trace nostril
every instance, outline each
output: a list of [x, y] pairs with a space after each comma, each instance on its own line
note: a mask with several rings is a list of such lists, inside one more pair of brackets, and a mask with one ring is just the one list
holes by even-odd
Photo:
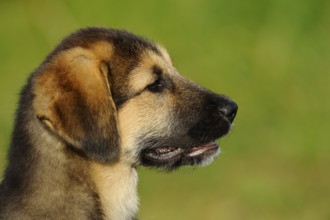
[[227, 115], [229, 116], [227, 116], [230, 122], [232, 123], [233, 122], [235, 117], [236, 117], [237, 112], [237, 108], [235, 109], [234, 110], [230, 112], [231, 113]]
[[234, 122], [233, 121], [237, 113], [238, 107], [236, 103], [232, 102], [229, 103], [224, 107], [220, 109], [220, 111], [230, 122]]

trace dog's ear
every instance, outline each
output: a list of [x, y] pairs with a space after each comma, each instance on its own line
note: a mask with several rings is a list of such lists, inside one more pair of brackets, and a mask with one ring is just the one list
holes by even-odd
[[33, 106], [35, 110], [37, 118], [48, 128], [61, 138], [74, 149], [84, 155], [88, 158], [103, 163], [108, 163], [117, 159], [120, 151], [119, 144], [119, 134], [117, 126], [117, 116], [116, 107], [113, 101], [111, 93], [110, 76], [110, 69], [106, 62], [99, 59], [87, 49], [76, 48], [58, 54], [55, 58], [41, 68], [40, 72], [36, 74], [33, 84], [35, 97]]

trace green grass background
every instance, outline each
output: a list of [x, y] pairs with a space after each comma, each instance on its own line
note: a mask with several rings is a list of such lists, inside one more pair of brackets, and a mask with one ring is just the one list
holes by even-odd
[[13, 119], [19, 92], [27, 77], [62, 38], [78, 28], [96, 25], [126, 29], [159, 42], [168, 49], [178, 70], [187, 77], [219, 93], [227, 94], [239, 104], [239, 110], [234, 129], [229, 136], [219, 141], [224, 151], [211, 166], [200, 168], [186, 168], [171, 174], [159, 173], [154, 170], [140, 168], [139, 190], [141, 201], [139, 216], [144, 220], [202, 220], [287, 220], [317, 220], [330, 219], [330, 80], [330, 1], [326, 0], [184, 0], [154, 1], [150, 0], [128, 1], [95, 0], [91, 1], [65, 0], [50, 1], [46, 0], [0, 0], [0, 174], [3, 169], [13, 123]]

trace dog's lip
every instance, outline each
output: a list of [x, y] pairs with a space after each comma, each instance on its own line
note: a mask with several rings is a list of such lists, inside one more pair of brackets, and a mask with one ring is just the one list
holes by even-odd
[[183, 148], [173, 147], [154, 147], [156, 148], [152, 148], [145, 151], [145, 156], [151, 159], [157, 160], [160, 161], [164, 161], [169, 160], [176, 157], [180, 155], [185, 151]]
[[192, 148], [185, 152], [185, 156], [190, 157], [195, 157], [207, 155], [215, 153], [219, 149], [219, 145], [215, 142], [214, 141], [207, 144]]
[[207, 155], [211, 155], [217, 152], [219, 148], [218, 144], [214, 141], [213, 141], [206, 144], [198, 145], [200, 146], [190, 148], [172, 147], [164, 146], [166, 147], [156, 147], [149, 149], [145, 150], [144, 154], [147, 158], [158, 161], [166, 161], [181, 157], [182, 156], [192, 158], [202, 157]]

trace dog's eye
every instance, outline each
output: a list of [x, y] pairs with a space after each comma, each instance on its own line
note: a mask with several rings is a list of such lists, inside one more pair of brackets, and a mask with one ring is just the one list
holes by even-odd
[[160, 79], [158, 79], [153, 83], [147, 86], [147, 90], [153, 93], [158, 93], [162, 92], [164, 88], [164, 84], [163, 80], [159, 78]]

